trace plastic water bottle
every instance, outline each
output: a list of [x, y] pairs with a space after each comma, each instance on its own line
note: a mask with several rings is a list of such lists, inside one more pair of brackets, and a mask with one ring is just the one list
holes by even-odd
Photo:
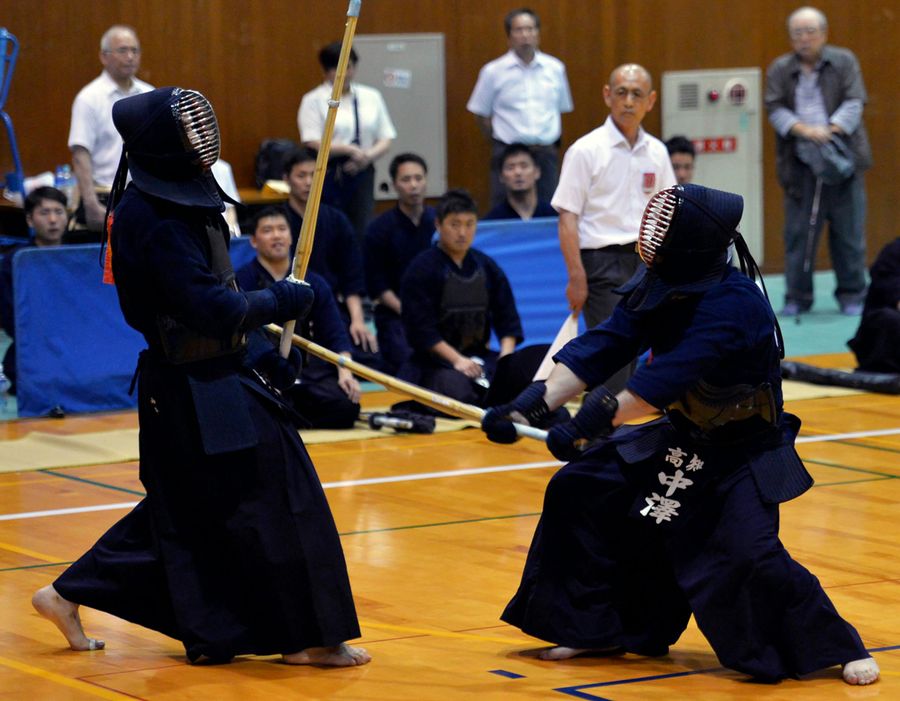
[[69, 164], [58, 165], [55, 170], [54, 181], [54, 186], [65, 195], [67, 202], [67, 206], [70, 210], [73, 205], [74, 193], [76, 182]]
[[12, 387], [12, 383], [3, 371], [3, 363], [0, 363], [0, 401], [6, 402], [6, 393], [9, 392], [9, 388]]

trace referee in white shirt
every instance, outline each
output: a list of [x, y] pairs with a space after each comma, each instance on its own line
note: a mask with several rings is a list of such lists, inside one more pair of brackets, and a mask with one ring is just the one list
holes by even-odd
[[89, 229], [96, 232], [102, 231], [106, 205], [101, 203], [95, 190], [95, 186], [108, 190], [111, 186], [118, 167], [123, 142], [112, 121], [112, 107], [115, 102], [126, 97], [150, 91], [154, 87], [134, 77], [140, 66], [141, 52], [139, 40], [134, 30], [127, 25], [114, 25], [105, 32], [100, 41], [100, 60], [103, 66], [102, 73], [79, 92], [74, 100], [68, 145], [72, 155], [73, 171], [78, 184], [82, 204], [76, 216]]
[[483, 66], [466, 108], [475, 115], [481, 129], [492, 142], [491, 175], [491, 207], [505, 200], [505, 190], [499, 178], [501, 156], [507, 145], [521, 143], [531, 146], [542, 176], [537, 184], [539, 199], [548, 201], [557, 187], [558, 155], [561, 132], [561, 114], [573, 111], [573, 103], [564, 64], [556, 58], [538, 51], [540, 36], [540, 19], [532, 9], [519, 8], [507, 13], [504, 22], [510, 51]]
[[[643, 211], [653, 193], [677, 184], [665, 144], [640, 127], [644, 116], [653, 108], [656, 98], [650, 74], [638, 64], [626, 64], [614, 69], [602, 91], [610, 113], [604, 124], [580, 138], [566, 151], [557, 189], [550, 203], [559, 213], [559, 239], [568, 274], [566, 293], [570, 308], [577, 313], [583, 309], [586, 326], [590, 329], [608, 318], [621, 297], [612, 290], [629, 281], [641, 262], [634, 248]], [[629, 365], [604, 384], [614, 394], [622, 389], [633, 369]]]

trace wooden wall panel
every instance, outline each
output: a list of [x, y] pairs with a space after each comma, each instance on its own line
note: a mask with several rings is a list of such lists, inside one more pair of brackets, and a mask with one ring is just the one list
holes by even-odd
[[[99, 73], [98, 40], [110, 23], [125, 22], [135, 26], [144, 46], [142, 77], [158, 86], [176, 84], [198, 88], [213, 100], [223, 129], [223, 156], [233, 164], [239, 185], [251, 185], [254, 154], [261, 139], [278, 136], [296, 137], [296, 112], [301, 95], [322, 79], [315, 57], [320, 46], [341, 36], [347, 3], [342, 0], [93, 0], [89, 3], [67, 0], [7, 0], [0, 22], [19, 38], [22, 48], [7, 109], [13, 118], [27, 173], [36, 173], [68, 160], [66, 142], [71, 102], [78, 89]], [[543, 18], [542, 47], [566, 61], [577, 109], [563, 120], [565, 146], [604, 120], [606, 113], [601, 90], [612, 67], [627, 61], [641, 62], [658, 79], [662, 71], [735, 66], [764, 66], [788, 48], [784, 19], [799, 4], [782, 0], [677, 0], [529, 0]], [[449, 180], [455, 186], [466, 186], [482, 201], [486, 200], [488, 148], [464, 106], [481, 65], [506, 50], [501, 17], [515, 4], [465, 0], [414, 3], [409, 0], [363, 0], [359, 33], [442, 32], [446, 36]], [[825, 0], [819, 5], [829, 15], [833, 43], [851, 47], [860, 58], [870, 98], [865, 117], [875, 149], [876, 164], [868, 176], [870, 255], [895, 236], [893, 202], [896, 196], [894, 163], [898, 161], [896, 68], [900, 63], [900, 6], [896, 0]], [[774, 177], [774, 141], [770, 127], [764, 125], [766, 268], [779, 271], [781, 254], [781, 192]], [[5, 173], [10, 162], [5, 140], [0, 138], [0, 167]], [[656, 110], [645, 122], [650, 132], [659, 134], [659, 114]]]

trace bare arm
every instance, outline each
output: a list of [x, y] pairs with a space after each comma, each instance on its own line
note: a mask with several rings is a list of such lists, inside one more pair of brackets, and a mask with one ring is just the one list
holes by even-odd
[[[361, 157], [364, 152], [357, 144], [337, 144], [333, 143], [330, 145], [329, 156], [340, 156]], [[308, 140], [302, 142], [303, 145], [318, 152], [321, 148], [321, 140]]]
[[378, 296], [378, 301], [393, 311], [397, 314], [401, 314], [401, 301], [395, 292], [391, 289], [387, 289]]
[[442, 340], [433, 346], [428, 350], [451, 365], [454, 369], [471, 378], [475, 378], [480, 377], [483, 371], [482, 366], [476, 363], [468, 357], [461, 354], [447, 342]]
[[348, 295], [345, 301], [350, 316], [349, 333], [354, 344], [361, 346], [365, 351], [377, 352], [378, 348], [376, 338], [369, 330], [365, 323], [361, 300], [359, 295]]
[[503, 357], [514, 352], [516, 344], [516, 338], [512, 336], [505, 336], [500, 339], [500, 346], [499, 357]]
[[790, 132], [792, 135], [822, 144], [826, 143], [830, 140], [833, 129], [826, 125], [809, 125], [801, 122], [797, 122], [791, 127]]
[[92, 163], [90, 153], [83, 146], [72, 146], [72, 155], [73, 172], [77, 181], [81, 199], [84, 205], [86, 221], [89, 228], [93, 230], [102, 230], [105, 213], [104, 208], [100, 204], [94, 187]]
[[[360, 399], [360, 387], [359, 383], [349, 370], [343, 367], [337, 367], [338, 383], [339, 386], [353, 403], [358, 403]], [[344, 352], [339, 355], [348, 358], [352, 358], [349, 353]]]
[[560, 246], [567, 270], [568, 282], [566, 289], [566, 295], [571, 310], [576, 313], [580, 312], [588, 296], [588, 291], [585, 271], [581, 261], [578, 231], [578, 215], [562, 208], [559, 213], [559, 222], [558, 226]]
[[[552, 412], [586, 389], [586, 384], [569, 368], [562, 364], [557, 364], [546, 381], [546, 389], [544, 400]], [[632, 420], [658, 412], [657, 408], [649, 404], [628, 389], [624, 389], [617, 394], [618, 408], [613, 421], [613, 426], [618, 426]]]

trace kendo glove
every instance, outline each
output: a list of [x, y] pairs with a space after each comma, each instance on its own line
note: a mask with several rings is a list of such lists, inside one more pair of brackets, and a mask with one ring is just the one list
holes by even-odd
[[618, 402], [613, 394], [604, 387], [599, 387], [587, 395], [580, 409], [572, 420], [552, 427], [548, 432], [547, 445], [551, 453], [559, 460], [567, 462], [577, 459], [589, 440], [610, 435], [613, 431], [613, 420], [618, 409]]
[[275, 300], [274, 321], [281, 323], [291, 320], [301, 320], [307, 316], [311, 310], [315, 296], [312, 287], [306, 282], [289, 275], [288, 277], [277, 282], [267, 289], [273, 294]]
[[291, 348], [288, 358], [283, 358], [277, 347], [268, 350], [259, 357], [255, 364], [255, 368], [264, 375], [271, 385], [277, 389], [283, 391], [293, 386], [302, 368], [302, 353], [296, 348]]
[[482, 419], [482, 428], [491, 442], [509, 444], [519, 440], [514, 424], [510, 417], [513, 412], [517, 412], [522, 415], [531, 426], [538, 426], [550, 415], [550, 411], [544, 399], [546, 389], [545, 382], [537, 381], [528, 386], [513, 402], [489, 408], [485, 413]]

